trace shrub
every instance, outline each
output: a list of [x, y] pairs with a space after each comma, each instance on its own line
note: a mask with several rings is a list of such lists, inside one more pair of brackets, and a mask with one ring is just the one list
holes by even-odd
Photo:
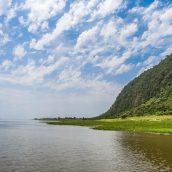
[[129, 116], [127, 114], [123, 114], [122, 116], [121, 114], [121, 119], [125, 119]]

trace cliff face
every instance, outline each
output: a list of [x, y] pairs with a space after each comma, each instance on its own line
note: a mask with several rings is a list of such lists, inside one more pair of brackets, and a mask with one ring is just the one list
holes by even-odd
[[172, 55], [169, 55], [162, 61], [157, 65], [141, 74], [141, 75], [133, 80], [127, 85], [124, 88], [121, 92], [116, 99], [116, 100], [109, 110], [105, 113], [100, 116], [101, 117], [109, 118], [124, 115], [136, 115], [167, 114], [172, 114]]

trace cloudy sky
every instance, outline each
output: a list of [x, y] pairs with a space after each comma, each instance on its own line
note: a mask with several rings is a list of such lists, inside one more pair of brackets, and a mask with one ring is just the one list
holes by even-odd
[[145, 70], [155, 65], [168, 54], [172, 53], [172, 4], [171, 0], [111, 0], [6, 0], [0, 0], [0, 118], [28, 118], [48, 116], [50, 117], [59, 116], [85, 116], [90, 117], [106, 111], [114, 101], [117, 95], [125, 84]]

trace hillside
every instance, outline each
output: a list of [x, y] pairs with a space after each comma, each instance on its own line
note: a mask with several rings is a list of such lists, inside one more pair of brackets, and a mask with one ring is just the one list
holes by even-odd
[[125, 115], [129, 116], [138, 115], [150, 115], [155, 114], [160, 115], [167, 114], [172, 114], [172, 55], [169, 55], [157, 65], [150, 69], [144, 72], [139, 76], [133, 80], [127, 85], [124, 88], [118, 96], [115, 101], [108, 111], [100, 116], [102, 118], [111, 118], [120, 116]]

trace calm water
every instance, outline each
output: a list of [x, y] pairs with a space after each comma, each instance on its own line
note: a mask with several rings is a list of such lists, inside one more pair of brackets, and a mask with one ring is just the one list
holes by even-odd
[[144, 171], [145, 172], [172, 171], [172, 136], [166, 136], [143, 134], [132, 134], [121, 132], [99, 131], [93, 130], [85, 127], [65, 126], [53, 126], [40, 123], [36, 121], [0, 121], [0, 172], [138, 172]]

